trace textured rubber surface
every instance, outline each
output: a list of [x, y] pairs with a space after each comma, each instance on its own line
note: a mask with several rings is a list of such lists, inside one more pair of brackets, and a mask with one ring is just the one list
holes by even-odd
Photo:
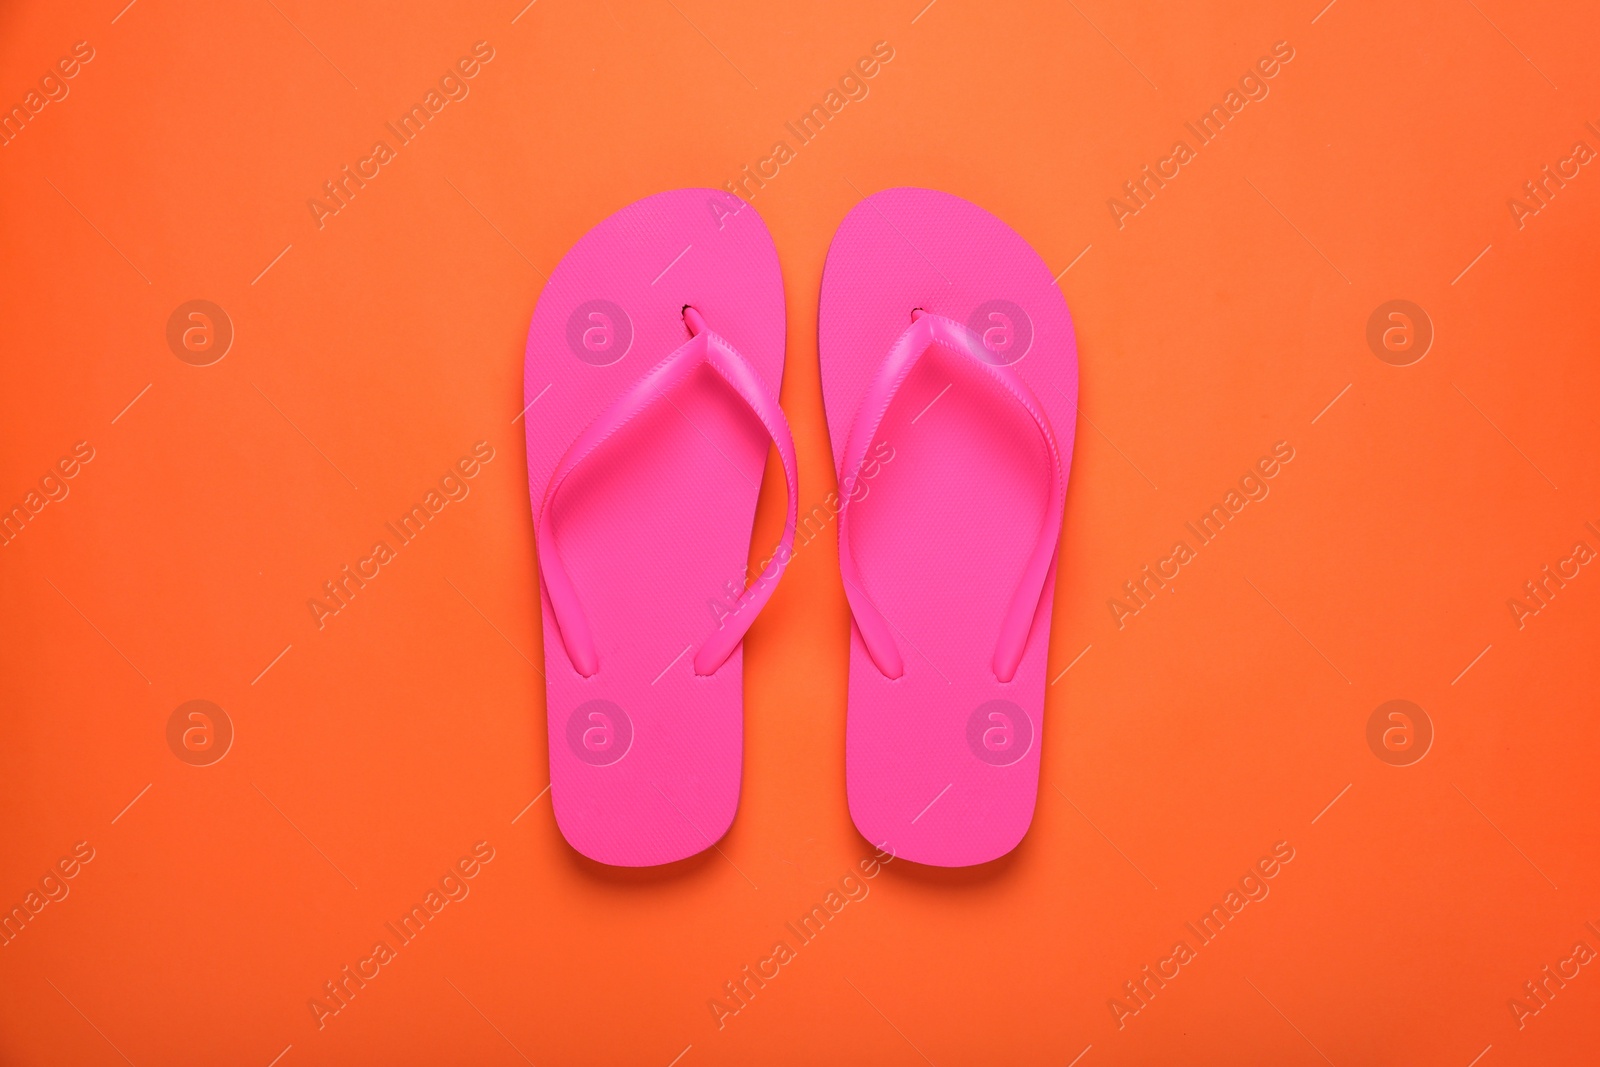
[[[1037, 796], [1048, 641], [1055, 573], [1051, 567], [1019, 669], [1009, 684], [997, 681], [992, 665], [1000, 625], [1048, 510], [1051, 476], [1047, 448], [1026, 412], [965, 355], [935, 345], [911, 371], [882, 421], [874, 449], [893, 456], [872, 479], [861, 478], [851, 510], [850, 542], [868, 595], [891, 624], [904, 659], [905, 675], [892, 681], [880, 673], [852, 625], [847, 734], [847, 794], [853, 821], [869, 841], [917, 863], [959, 867], [994, 859], [1013, 849], [1028, 829]], [[1068, 309], [1044, 262], [1018, 234], [988, 212], [950, 194], [902, 187], [877, 193], [856, 206], [838, 228], [827, 258], [820, 297], [819, 341], [825, 409], [836, 463], [841, 462], [850, 428], [874, 373], [919, 308], [969, 326], [994, 362], [1008, 365], [1031, 390], [1054, 430], [1064, 467], [1070, 467], [1078, 383], [1076, 345]]]
[[[693, 653], [719, 624], [715, 606], [742, 588], [756, 502], [770, 441], [759, 420], [714, 372], [704, 367], [611, 437], [570, 475], [553, 502], [554, 547], [582, 602], [598, 650], [598, 672], [582, 678], [569, 659], [541, 582], [552, 800], [562, 834], [581, 853], [608, 864], [638, 866], [671, 862], [709, 847], [728, 830], [738, 806], [742, 751], [742, 651], [736, 650], [716, 674], [701, 678], [691, 668]], [[690, 304], [749, 362], [772, 398], [778, 396], [783, 370], [785, 318], [781, 275], [770, 235], [754, 209], [715, 189], [685, 189], [649, 196], [608, 217], [574, 245], [552, 274], [537, 303], [526, 345], [524, 399], [530, 492], [536, 517], [553, 469], [586, 426], [690, 336], [680, 310]]]

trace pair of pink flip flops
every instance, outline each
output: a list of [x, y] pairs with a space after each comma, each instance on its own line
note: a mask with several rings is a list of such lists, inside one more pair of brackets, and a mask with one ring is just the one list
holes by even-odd
[[[742, 756], [742, 638], [774, 590], [792, 552], [800, 494], [793, 439], [778, 402], [786, 346], [783, 284], [775, 247], [756, 209], [716, 189], [685, 189], [647, 197], [603, 220], [565, 255], [538, 299], [524, 361], [527, 447], [542, 589], [552, 801], [562, 834], [582, 854], [611, 865], [666, 864], [710, 847], [729, 829], [738, 805]], [[868, 196], [841, 223], [827, 258], [820, 299], [819, 340], [824, 400], [839, 482], [839, 558], [852, 623], [846, 751], [849, 809], [867, 840], [901, 858], [944, 867], [977, 864], [1008, 853], [1025, 835], [1036, 802], [1055, 564], [1076, 415], [1077, 359], [1071, 316], [1042, 259], [1004, 222], [957, 196], [900, 187]], [[746, 574], [758, 488], [774, 444], [787, 482], [787, 514], [780, 543], [763, 573]]]

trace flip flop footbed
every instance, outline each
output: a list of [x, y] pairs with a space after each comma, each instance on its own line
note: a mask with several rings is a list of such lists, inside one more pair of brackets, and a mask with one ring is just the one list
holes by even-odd
[[[881, 673], [852, 625], [846, 753], [849, 804], [853, 819], [866, 839], [912, 861], [948, 866], [975, 864], [1004, 855], [1020, 841], [1031, 820], [1038, 788], [1054, 566], [1045, 582], [1021, 664], [1009, 683], [998, 682], [992, 664], [1000, 627], [1051, 506], [1051, 460], [1042, 436], [1023, 408], [968, 356], [935, 344], [910, 371], [880, 425], [872, 452], [894, 456], [873, 478], [857, 478], [848, 534], [865, 593], [887, 620], [904, 663], [904, 676], [891, 680]], [[885, 357], [919, 308], [968, 326], [989, 362], [1007, 366], [1027, 385], [1052, 426], [1064, 469], [1070, 467], [1078, 386], [1075, 335], [1064, 300], [1039, 255], [1005, 223], [961, 198], [922, 189], [890, 189], [863, 200], [843, 221], [829, 249], [822, 285], [818, 332], [825, 407], [836, 464], [842, 460], [853, 421]]]
[[[718, 611], [743, 584], [754, 512], [770, 442], [761, 422], [713, 371], [704, 366], [614, 432], [573, 471], [552, 502], [553, 545], [540, 543], [540, 553], [557, 552], [592, 629], [599, 667], [590, 678], [580, 674], [567, 654], [546, 588], [541, 584], [552, 800], [560, 831], [579, 852], [612, 865], [667, 863], [710, 847], [729, 828], [738, 804], [742, 751], [742, 653], [737, 650], [711, 677], [694, 674], [692, 656], [719, 623]], [[584, 429], [690, 337], [681, 310], [689, 304], [748, 361], [772, 398], [782, 385], [785, 319], [781, 274], [770, 235], [754, 209], [718, 190], [688, 189], [654, 195], [622, 209], [592, 229], [563, 258], [540, 295], [527, 340], [524, 397], [530, 492], [536, 521], [553, 471]]]

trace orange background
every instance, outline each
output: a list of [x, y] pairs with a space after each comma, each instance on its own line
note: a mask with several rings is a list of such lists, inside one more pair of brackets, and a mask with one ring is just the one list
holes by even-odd
[[[1590, 164], [1520, 229], [1506, 202], [1581, 139], [1600, 149], [1600, 16], [1576, 3], [1151, 3], [726, 4], [705, 0], [554, 0], [330, 7], [297, 0], [9, 5], [0, 16], [0, 101], [10, 107], [82, 39], [96, 55], [1, 153], [0, 504], [10, 508], [79, 440], [96, 455], [1, 553], [0, 904], [10, 909], [80, 840], [95, 856], [0, 954], [0, 1060], [8, 1064], [311, 1063], [1013, 1063], [1552, 1064], [1591, 1060], [1600, 1034], [1600, 967], [1586, 966], [1520, 1027], [1509, 1002], [1600, 927], [1595, 705], [1600, 577], [1588, 566], [1520, 629], [1506, 602], [1581, 539], [1600, 550], [1595, 293], [1600, 177]], [[719, 185], [756, 160], [878, 40], [896, 57], [754, 200], [780, 249], [791, 317], [783, 396], [801, 455], [802, 511], [833, 490], [813, 331], [821, 268], [832, 230], [862, 194], [899, 184], [967, 196], [1012, 223], [1057, 271], [1079, 329], [1083, 402], [1060, 561], [1039, 808], [1022, 847], [981, 870], [890, 865], [721, 1030], [708, 1004], [869, 852], [845, 810], [843, 750], [848, 619], [830, 534], [797, 559], [746, 645], [746, 764], [741, 810], [721, 848], [665, 869], [624, 872], [584, 861], [560, 839], [547, 801], [540, 625], [520, 421], [523, 337], [544, 277], [578, 236], [615, 209], [662, 188]], [[497, 450], [471, 491], [320, 631], [305, 604], [480, 439]], [[1296, 457], [1154, 603], [1119, 628], [1106, 604], [1281, 439]], [[469, 88], [321, 230], [305, 204], [481, 39], [496, 51]], [[308, 1004], [480, 840], [495, 850], [470, 889], [320, 1029]], [[1296, 56], [1178, 177], [1119, 230], [1106, 204], [1281, 40]], [[1109, 1004], [1281, 840], [1295, 850], [1270, 887], [1121, 1027]], [[1367, 347], [1367, 317], [1395, 297], [1425, 308], [1437, 337], [1420, 363], [1390, 366]], [[192, 367], [167, 347], [167, 317], [192, 298], [225, 308], [237, 337], [220, 363]], [[222, 706], [237, 735], [220, 763], [191, 767], [166, 742], [173, 709], [196, 698]], [[1367, 745], [1367, 718], [1391, 698], [1419, 704], [1436, 734], [1421, 762], [1392, 767]], [[755, 542], [775, 538], [783, 486], [770, 467]]]

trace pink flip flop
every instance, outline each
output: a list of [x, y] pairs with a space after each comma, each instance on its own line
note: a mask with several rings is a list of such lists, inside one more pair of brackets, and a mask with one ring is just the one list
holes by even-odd
[[936, 191], [897, 187], [866, 198], [842, 222], [827, 255], [820, 297], [819, 342], [825, 408], [844, 501], [838, 520], [840, 566], [852, 615], [846, 758], [849, 807], [856, 826], [869, 841], [902, 858], [930, 865], [963, 866], [995, 859], [1017, 846], [1031, 822], [1038, 786], [1045, 680], [1056, 558], [1075, 423], [1078, 379], [1074, 332], [1066, 304], [1041, 257], [1007, 224], [963, 199]]
[[[595, 226], [562, 259], [539, 297], [526, 346], [524, 398], [530, 489], [536, 523], [545, 647], [551, 791], [558, 826], [574, 849], [605, 864], [640, 866], [671, 862], [711, 847], [730, 827], [739, 800], [742, 748], [742, 638], [771, 594], [791, 554], [798, 506], [794, 443], [777, 401], [784, 363], [785, 310], [781, 275], [772, 239], [755, 209], [716, 189], [683, 189], [641, 199]], [[770, 444], [775, 442], [788, 486], [787, 523], [770, 565], [745, 586], [754, 512]]]

